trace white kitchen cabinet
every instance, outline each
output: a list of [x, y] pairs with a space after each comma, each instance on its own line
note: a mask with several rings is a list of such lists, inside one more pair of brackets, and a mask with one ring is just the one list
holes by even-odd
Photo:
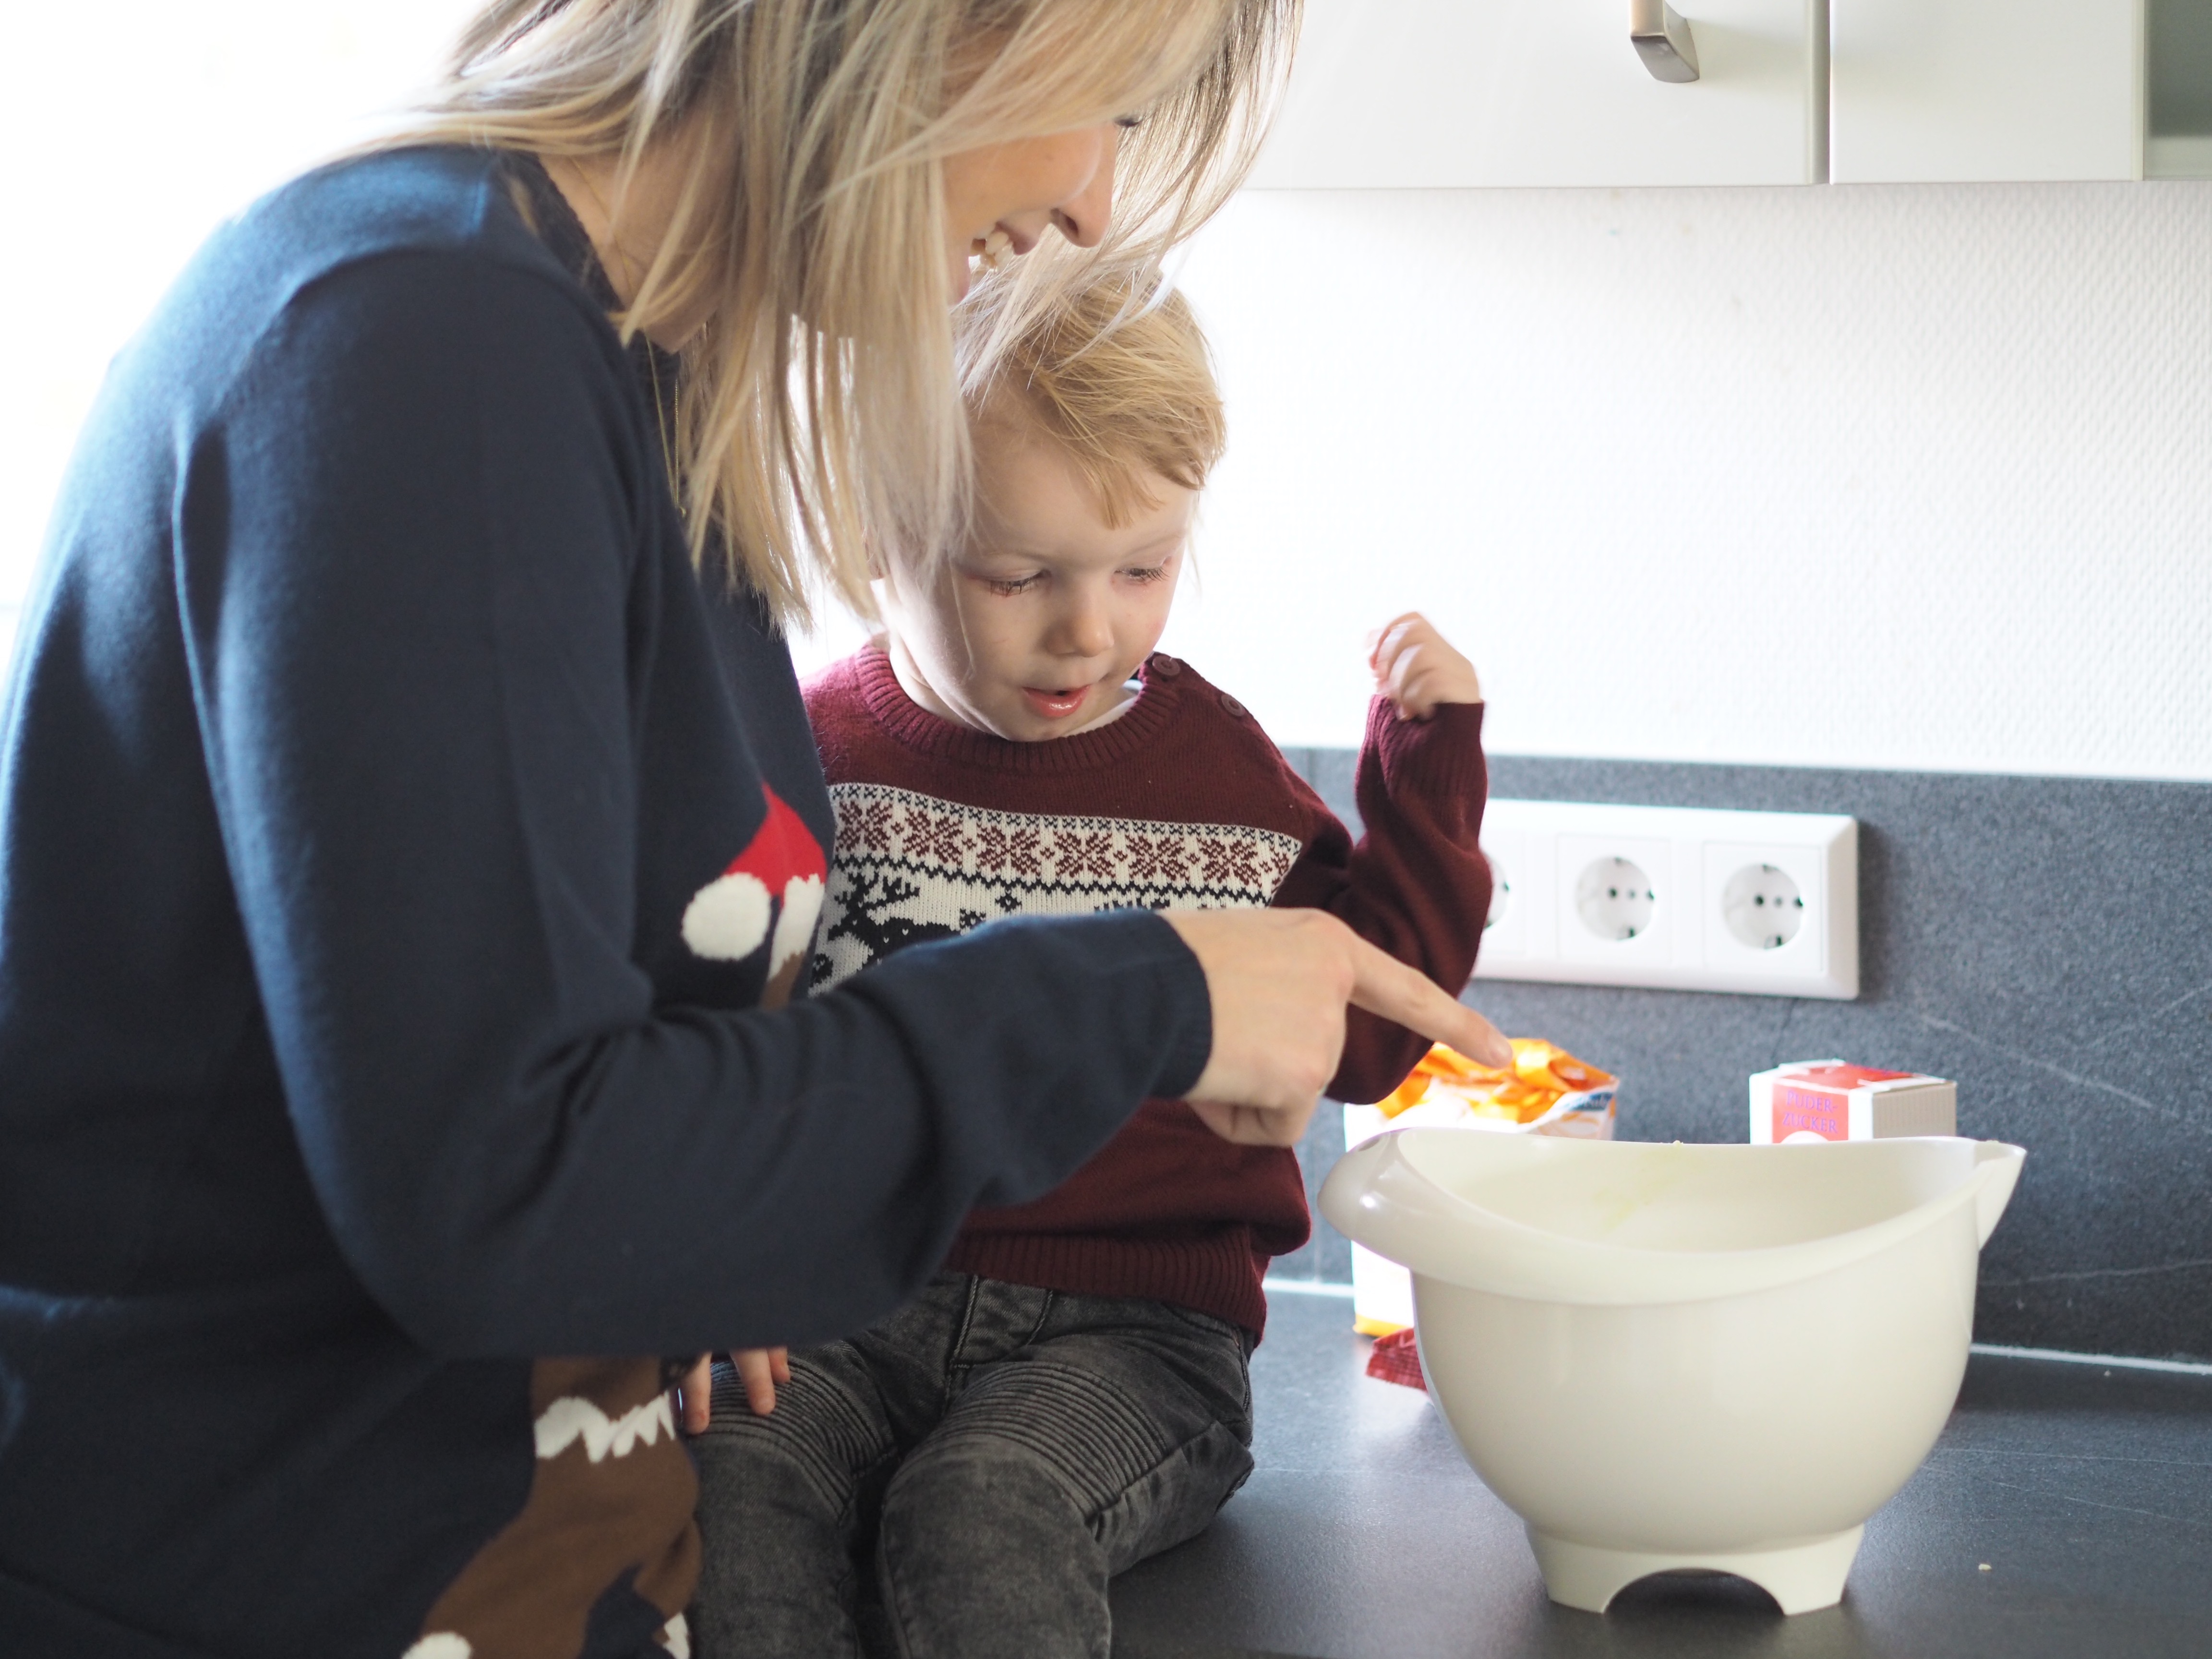
[[1307, 0], [1305, 27], [1285, 107], [1252, 183], [1257, 188], [1456, 187], [1492, 185], [1623, 185], [1808, 183], [1824, 177], [1826, 58], [1823, 0], [1677, 0], [1692, 27], [1700, 78], [1681, 84], [1656, 80], [1629, 40], [1631, 0]]
[[[1656, 80], [1628, 40], [1632, 0], [1308, 0], [1305, 34], [1279, 126], [1251, 182], [1260, 189], [2120, 179], [2212, 173], [2212, 129], [2197, 88], [2212, 40], [2212, 0], [2148, 0], [2153, 97], [2146, 94], [2146, 0], [1679, 0], [1694, 38], [1700, 78], [1683, 84]], [[2147, 100], [2156, 123], [2146, 149]]]
[[1831, 0], [1831, 178], [1838, 182], [2131, 179], [2143, 175], [2143, 0]]

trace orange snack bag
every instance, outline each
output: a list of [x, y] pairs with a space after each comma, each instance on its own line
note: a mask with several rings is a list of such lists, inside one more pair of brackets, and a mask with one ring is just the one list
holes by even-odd
[[1614, 1083], [1617, 1079], [1547, 1042], [1534, 1039], [1513, 1039], [1516, 1074], [1530, 1085], [1552, 1091], [1554, 1094], [1587, 1091]]
[[1613, 1084], [1615, 1079], [1541, 1039], [1514, 1038], [1514, 1064], [1510, 1071], [1485, 1066], [1442, 1043], [1436, 1044], [1395, 1091], [1377, 1104], [1386, 1118], [1392, 1118], [1427, 1097], [1432, 1087], [1440, 1087], [1462, 1099], [1475, 1115], [1525, 1124], [1540, 1117], [1565, 1094], [1589, 1091]]

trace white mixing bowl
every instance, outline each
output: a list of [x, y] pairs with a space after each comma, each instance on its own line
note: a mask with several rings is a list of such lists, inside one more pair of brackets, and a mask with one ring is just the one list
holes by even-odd
[[1641, 1144], [1487, 1135], [1441, 1127], [1389, 1133], [1347, 1152], [1322, 1188], [1321, 1211], [1342, 1233], [1413, 1271], [1419, 1351], [1429, 1388], [1474, 1470], [1523, 1519], [1552, 1599], [1601, 1613], [1626, 1585], [1657, 1571], [1704, 1567], [1737, 1574], [1765, 1588], [1788, 1613], [1836, 1603], [1869, 1516], [1899, 1489], [1932, 1447], [1957, 1395], [1970, 1343], [1978, 1252], [2008, 1203], [2025, 1153], [2015, 1146], [1945, 1138], [1766, 1146]]

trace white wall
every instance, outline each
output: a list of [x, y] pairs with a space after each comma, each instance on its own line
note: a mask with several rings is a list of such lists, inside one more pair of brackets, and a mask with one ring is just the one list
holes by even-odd
[[369, 130], [369, 123], [431, 76], [474, 0], [103, 0], [10, 7], [5, 26], [15, 166], [10, 169], [7, 257], [0, 261], [0, 311], [12, 324], [0, 413], [0, 665], [4, 665], [57, 483], [107, 363], [214, 225], [259, 193]]
[[[1231, 402], [1232, 449], [1208, 501], [1200, 589], [1187, 594], [1168, 641], [1250, 702], [1284, 743], [1354, 741], [1364, 695], [1358, 636], [1400, 606], [1425, 606], [1476, 654], [1492, 691], [1494, 747], [1536, 753], [2212, 778], [2212, 184], [2144, 185], [1249, 194], [1204, 234], [1183, 275], [1216, 343]], [[0, 263], [0, 305], [17, 323], [0, 416], [0, 658], [64, 458], [105, 363], [215, 219], [346, 136], [427, 71], [470, 0], [116, 0], [32, 8], [9, 35], [32, 73], [14, 90], [20, 131], [52, 136], [19, 172], [14, 258]], [[840, 626], [800, 650], [811, 660], [853, 637]]]
[[1182, 277], [1215, 343], [1231, 409], [1231, 452], [1206, 501], [1200, 592], [1187, 593], [1167, 642], [1249, 702], [1284, 744], [1356, 742], [1364, 693], [1359, 634], [1401, 607], [1423, 607], [1477, 658], [1491, 696], [1493, 748], [1550, 755], [2212, 779], [2212, 184], [1247, 194], [1200, 237]]

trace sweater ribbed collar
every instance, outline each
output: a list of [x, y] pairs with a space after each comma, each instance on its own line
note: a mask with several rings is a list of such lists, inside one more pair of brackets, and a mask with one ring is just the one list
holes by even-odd
[[1112, 722], [1060, 738], [1036, 742], [1017, 742], [957, 725], [915, 703], [899, 683], [887, 653], [872, 646], [859, 654], [857, 675], [861, 698], [871, 716], [888, 736], [912, 751], [940, 760], [1003, 773], [1059, 774], [1082, 772], [1121, 762], [1157, 741], [1173, 720], [1183, 669], [1180, 662], [1157, 653], [1139, 667], [1141, 690], [1135, 702]]

